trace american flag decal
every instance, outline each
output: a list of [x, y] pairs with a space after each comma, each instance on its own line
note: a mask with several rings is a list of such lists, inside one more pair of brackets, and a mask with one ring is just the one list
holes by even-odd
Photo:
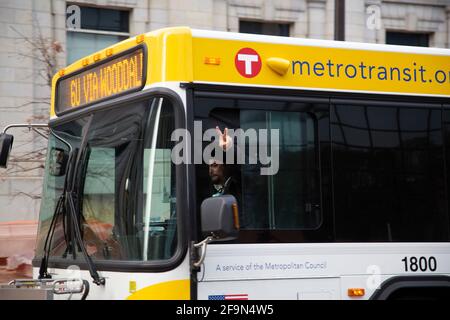
[[208, 300], [248, 300], [248, 294], [225, 294], [223, 295], [208, 295]]

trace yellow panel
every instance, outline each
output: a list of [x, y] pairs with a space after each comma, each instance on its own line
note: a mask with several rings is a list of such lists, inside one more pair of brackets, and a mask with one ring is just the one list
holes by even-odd
[[166, 81], [184, 81], [189, 82], [193, 80], [192, 71], [192, 39], [191, 30], [186, 27], [179, 27], [175, 28], [169, 28], [163, 29], [153, 32], [147, 34], [149, 45], [148, 71], [147, 84]]
[[149, 286], [137, 291], [128, 297], [127, 300], [190, 300], [190, 280], [174, 280], [153, 285]]
[[[399, 52], [386, 52], [350, 49], [317, 47], [228, 40], [199, 38], [193, 38], [194, 71], [195, 81], [228, 83], [320, 89], [411, 94], [450, 95], [450, 56], [415, 54]], [[251, 48], [259, 54], [262, 64], [260, 72], [255, 77], [245, 77], [240, 74], [235, 65], [236, 54], [243, 48]], [[289, 67], [285, 74], [272, 65], [275, 59], [280, 68], [283, 60], [289, 61]], [[216, 57], [221, 59], [221, 65], [204, 64], [205, 57]], [[387, 70], [385, 81], [382, 66]], [[302, 74], [300, 74], [300, 63], [302, 63]], [[339, 67], [339, 77], [336, 71]], [[446, 80], [439, 84], [445, 78]]]

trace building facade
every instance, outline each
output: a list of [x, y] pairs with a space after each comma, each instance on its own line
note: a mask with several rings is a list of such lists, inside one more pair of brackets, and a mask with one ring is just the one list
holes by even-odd
[[[12, 123], [46, 122], [48, 118], [50, 93], [50, 78], [55, 71], [79, 58], [130, 36], [169, 26], [188, 26], [194, 28], [238, 32], [245, 32], [320, 39], [335, 39], [335, 0], [102, 0], [76, 0], [72, 1], [56, 0], [0, 0], [0, 129]], [[450, 0], [345, 0], [345, 41], [386, 43], [450, 48]], [[39, 209], [46, 141], [37, 134], [26, 129], [14, 129], [15, 141], [9, 169], [0, 169], [0, 222], [23, 221], [37, 221]]]

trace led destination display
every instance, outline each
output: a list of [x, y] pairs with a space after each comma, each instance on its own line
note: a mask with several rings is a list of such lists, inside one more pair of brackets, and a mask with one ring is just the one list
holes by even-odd
[[56, 109], [59, 112], [88, 105], [98, 101], [117, 96], [124, 93], [138, 90], [143, 87], [145, 70], [144, 69], [144, 49], [140, 47], [131, 52], [121, 55], [101, 64], [97, 64], [88, 69], [76, 74], [67, 76], [58, 81], [56, 91], [56, 96], [57, 100]]

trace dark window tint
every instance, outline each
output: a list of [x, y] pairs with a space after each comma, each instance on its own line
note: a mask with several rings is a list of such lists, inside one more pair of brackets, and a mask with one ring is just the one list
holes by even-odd
[[416, 46], [429, 47], [429, 34], [423, 33], [414, 33], [400, 32], [386, 31], [386, 44], [401, 45], [412, 46]]
[[441, 124], [441, 109], [424, 106], [424, 108], [387, 107], [337, 104], [332, 106], [331, 125], [333, 145], [335, 225], [337, 241], [432, 241], [449, 240], [449, 229], [446, 200], [446, 191]]
[[269, 35], [284, 36], [289, 37], [289, 32], [290, 24], [276, 23], [266, 22], [244, 21], [239, 21], [239, 32], [244, 33], [260, 34]]

